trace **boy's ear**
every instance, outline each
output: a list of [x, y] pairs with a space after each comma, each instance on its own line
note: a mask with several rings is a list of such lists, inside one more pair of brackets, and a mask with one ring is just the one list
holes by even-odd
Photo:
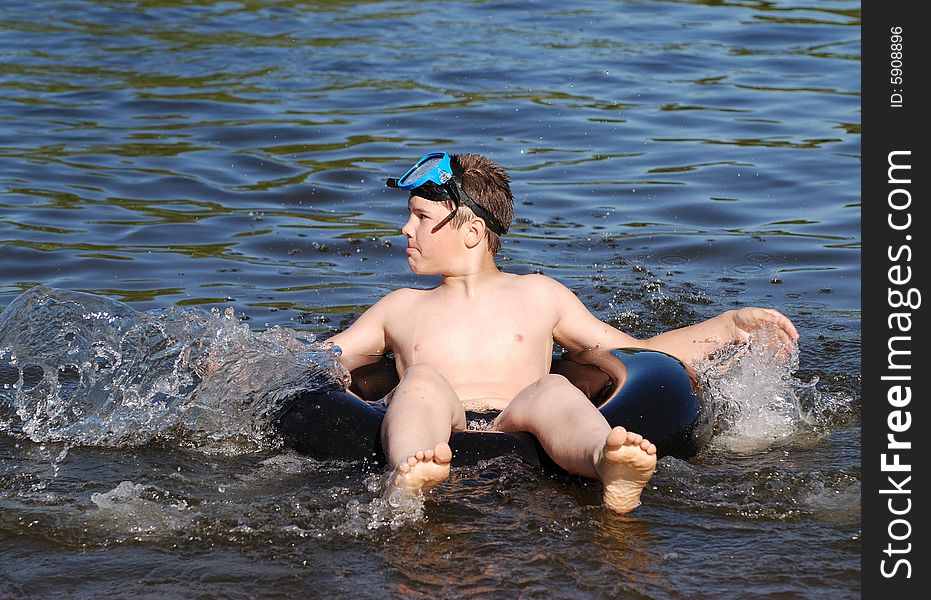
[[465, 241], [468, 248], [473, 248], [479, 244], [485, 236], [486, 225], [483, 220], [477, 217], [473, 217], [466, 225], [467, 229], [465, 237]]

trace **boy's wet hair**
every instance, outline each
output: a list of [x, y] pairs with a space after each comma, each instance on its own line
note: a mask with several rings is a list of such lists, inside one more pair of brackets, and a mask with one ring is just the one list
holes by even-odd
[[[510, 178], [504, 169], [491, 159], [479, 154], [450, 154], [450, 161], [454, 174], [459, 176], [464, 191], [506, 227], [510, 226], [514, 212], [513, 197], [509, 186]], [[458, 228], [475, 216], [473, 211], [463, 204], [450, 222], [450, 226]], [[489, 250], [493, 256], [501, 249], [500, 236], [486, 227], [486, 235]], [[451, 211], [454, 207], [454, 202], [450, 199], [441, 202]]]

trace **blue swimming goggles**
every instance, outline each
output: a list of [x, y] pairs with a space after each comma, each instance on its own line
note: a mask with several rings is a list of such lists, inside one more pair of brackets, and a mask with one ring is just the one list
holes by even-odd
[[507, 229], [493, 215], [469, 196], [462, 187], [459, 177], [453, 173], [450, 157], [447, 153], [429, 153], [422, 157], [399, 179], [390, 178], [385, 182], [388, 187], [410, 190], [417, 195], [433, 201], [453, 200], [456, 208], [431, 230], [434, 234], [455, 216], [461, 203], [465, 204], [477, 216], [483, 219], [489, 229], [499, 235], [506, 235]]

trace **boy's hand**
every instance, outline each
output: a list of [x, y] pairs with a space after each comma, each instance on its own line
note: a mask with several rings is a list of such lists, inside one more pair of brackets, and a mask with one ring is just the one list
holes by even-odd
[[746, 342], [749, 338], [751, 333], [765, 327], [776, 333], [783, 349], [791, 349], [799, 336], [795, 327], [789, 319], [776, 310], [753, 307], [748, 307], [737, 310], [733, 314], [734, 323], [737, 337], [740, 342]]

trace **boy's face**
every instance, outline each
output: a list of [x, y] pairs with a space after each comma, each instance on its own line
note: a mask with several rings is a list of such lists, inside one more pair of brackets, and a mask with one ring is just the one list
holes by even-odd
[[453, 263], [455, 251], [461, 238], [461, 232], [447, 223], [433, 234], [432, 229], [449, 214], [450, 210], [441, 203], [429, 200], [415, 195], [408, 199], [409, 218], [401, 231], [406, 236], [408, 247], [407, 251], [408, 263], [412, 271], [419, 274], [442, 274]]

